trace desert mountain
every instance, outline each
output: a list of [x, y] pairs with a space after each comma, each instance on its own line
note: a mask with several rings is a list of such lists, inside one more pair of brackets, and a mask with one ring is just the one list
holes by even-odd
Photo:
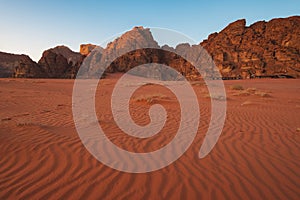
[[[300, 16], [293, 17], [274, 19], [268, 22], [262, 21], [258, 22], [246, 27], [246, 20], [242, 19], [232, 23], [218, 33], [211, 34], [208, 38], [198, 45], [180, 44], [174, 48], [164, 45], [161, 49], [183, 55], [190, 60], [195, 60], [195, 56], [199, 56], [194, 53], [199, 51], [199, 48], [204, 47], [212, 57], [223, 77], [232, 78], [269, 77], [279, 76], [300, 78]], [[119, 71], [124, 72], [129, 70], [130, 66], [135, 66], [138, 64], [136, 58], [138, 57], [141, 63], [150, 62], [156, 62], [165, 64], [173, 67], [190, 79], [194, 79], [196, 74], [192, 69], [190, 64], [172, 56], [165, 52], [160, 51], [158, 55], [156, 50], [152, 50], [151, 54], [147, 54], [141, 50], [135, 53], [119, 59], [112, 64], [114, 71]], [[117, 48], [111, 48], [115, 51], [120, 46], [118, 40], [115, 40], [112, 46]], [[128, 40], [132, 40], [129, 36], [131, 31], [125, 34]], [[106, 59], [108, 55], [103, 55], [101, 59]], [[139, 31], [146, 31], [142, 28], [139, 28]], [[150, 36], [150, 42], [153, 42]]]
[[[126, 72], [139, 65], [139, 68], [133, 71], [134, 74], [149, 77], [165, 80], [175, 79], [179, 79], [178, 73], [172, 72], [158, 64], [163, 64], [172, 67], [183, 74], [190, 79], [194, 79], [200, 76], [188, 61], [176, 54], [176, 50], [171, 47], [164, 46], [163, 48], [160, 47], [151, 34], [150, 29], [141, 27], [134, 27], [134, 28], [108, 44], [106, 48], [94, 51], [93, 54], [87, 57], [84, 63], [88, 63], [88, 65], [83, 65], [88, 67], [89, 72], [88, 76], [92, 77], [100, 72], [103, 72], [105, 66], [107, 67], [106, 72], [110, 73], [119, 72]], [[193, 48], [188, 44], [183, 44], [178, 47], [178, 51], [182, 50], [181, 46], [188, 47], [191, 51]], [[191, 52], [184, 48], [185, 54], [189, 54]], [[149, 63], [155, 63], [150, 66]]]
[[[78, 70], [84, 59], [89, 68], [88, 68], [90, 75], [96, 74], [109, 64], [105, 72], [126, 72], [138, 65], [149, 63], [158, 63], [167, 65], [172, 67], [191, 80], [199, 78], [199, 75], [188, 61], [177, 54], [179, 53], [189, 60], [199, 56], [195, 53], [202, 47], [206, 49], [213, 59], [223, 76], [231, 78], [268, 77], [279, 75], [298, 78], [300, 77], [300, 16], [296, 16], [286, 18], [274, 19], [268, 22], [260, 21], [246, 27], [246, 21], [243, 19], [232, 23], [218, 33], [213, 33], [205, 40], [198, 45], [180, 44], [175, 48], [165, 45], [160, 47], [153, 37], [149, 28], [135, 27], [118, 38], [108, 44], [105, 49], [91, 44], [85, 44], [80, 46], [80, 53], [71, 51], [68, 47], [60, 46], [45, 51], [37, 64], [27, 56], [10, 54], [0, 52], [0, 77], [7, 77], [66, 78], [74, 78]], [[162, 69], [158, 67], [153, 71], [147, 72], [147, 66], [139, 68], [141, 74], [148, 76], [159, 76]], [[167, 77], [157, 77], [163, 79]]]
[[[128, 52], [145, 47], [152, 48], [160, 48], [158, 44], [154, 39], [151, 33], [149, 28], [138, 27], [134, 27], [133, 29], [125, 33], [120, 37], [116, 39], [112, 42], [108, 43], [107, 47], [104, 49], [102, 54], [101, 61], [102, 66], [106, 66], [108, 65], [116, 58], [123, 55], [126, 52]], [[129, 70], [128, 68], [124, 69], [125, 65], [121, 66], [117, 66], [118, 68], [111, 66], [107, 69], [108, 72], [112, 72], [116, 71], [125, 72]], [[141, 55], [139, 59], [137, 60], [144, 59], [146, 58]], [[131, 65], [133, 65], [129, 62], [127, 62], [123, 64]], [[129, 60], [132, 60], [132, 58], [128, 58], [122, 57]]]

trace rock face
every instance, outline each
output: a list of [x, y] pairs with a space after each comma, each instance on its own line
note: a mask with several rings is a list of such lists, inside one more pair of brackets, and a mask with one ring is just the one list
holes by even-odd
[[[148, 48], [160, 48], [158, 44], [154, 39], [151, 33], [149, 28], [138, 27], [134, 27], [133, 29], [125, 33], [120, 37], [116, 39], [112, 42], [108, 43], [107, 47], [103, 50], [101, 60], [101, 62], [100, 62], [102, 66], [106, 66], [110, 64], [113, 60], [113, 59], [123, 55], [125, 52], [129, 52], [138, 49], [147, 47]], [[123, 71], [124, 72], [125, 71], [124, 67], [121, 67], [125, 65], [123, 65], [118, 67], [109, 66], [107, 70], [107, 72]], [[128, 63], [126, 63], [130, 65], [132, 64]]]
[[80, 54], [84, 56], [87, 56], [96, 46], [97, 45], [89, 44], [81, 44], [80, 47]]
[[[22, 78], [75, 78], [77, 72], [84, 58], [84, 56], [78, 53], [71, 51], [68, 47], [62, 46], [58, 46], [45, 51], [44, 51], [42, 56], [38, 63], [31, 60], [28, 56], [22, 55], [9, 55], [9, 59], [7, 56], [2, 59], [7, 62], [7, 66], [9, 66], [9, 71], [7, 67], [1, 67], [1, 69], [6, 69], [7, 73], [9, 72], [9, 77]], [[1, 75], [6, 74], [4, 73], [0, 73]], [[3, 54], [0, 54], [0, 58]]]
[[[111, 62], [113, 63], [108, 67], [107, 72], [126, 72], [135, 66], [147, 63], [160, 63], [168, 65], [172, 62], [172, 66], [189, 79], [196, 79], [197, 74], [189, 62], [188, 64], [185, 59], [175, 57], [172, 53], [170, 54], [164, 51], [173, 52], [182, 55], [189, 60], [194, 60], [199, 56], [196, 52], [202, 51], [198, 48], [204, 47], [211, 56], [221, 73], [223, 77], [230, 78], [272, 77], [277, 75], [300, 78], [300, 17], [295, 16], [287, 18], [275, 19], [268, 22], [263, 21], [257, 22], [247, 28], [245, 19], [239, 20], [230, 24], [219, 33], [213, 33], [208, 38], [198, 45], [179, 44], [175, 49], [166, 45], [159, 47], [157, 43], [153, 38], [149, 29], [145, 29], [142, 27], [136, 27], [109, 44], [98, 57], [101, 57], [101, 65], [106, 66]], [[151, 50], [134, 50], [145, 46], [153, 49]], [[132, 50], [135, 52], [128, 53], [125, 57], [123, 53]], [[112, 62], [112, 59], [121, 55], [116, 61]], [[158, 49], [165, 50], [160, 52]]]
[[[29, 56], [25, 55], [19, 55], [0, 52], [0, 76], [1, 78], [14, 77], [29, 77], [33, 75], [40, 73], [40, 71], [35, 62], [30, 59]], [[28, 74], [24, 71], [19, 71], [17, 75], [15, 75], [15, 69], [19, 67], [20, 67], [21, 63], [23, 65], [29, 66], [33, 66], [35, 69], [36, 73], [35, 72], [31, 72]]]
[[242, 76], [244, 78], [259, 76], [263, 76], [284, 75], [296, 77], [300, 78], [300, 17], [297, 16], [293, 17], [278, 19], [274, 19], [268, 22], [263, 21], [257, 22], [246, 28], [246, 20], [239, 20], [230, 24], [223, 30], [219, 33], [215, 33], [210, 35], [207, 40], [203, 41], [201, 44], [212, 56], [216, 64], [220, 70], [223, 76], [230, 77]]
[[60, 46], [44, 51], [42, 57], [39, 61], [38, 64], [41, 68], [44, 73], [45, 73], [44, 76], [48, 78], [75, 78], [77, 72], [84, 58], [80, 53], [77, 53], [72, 51], [68, 48], [64, 46]]
[[[127, 32], [107, 45], [106, 49], [102, 50], [98, 53], [96, 53], [87, 57], [90, 68], [90, 75], [96, 74], [103, 71], [105, 66], [109, 66], [105, 71], [109, 73], [120, 72], [126, 72], [137, 66], [150, 63], [163, 64], [174, 68], [188, 77], [195, 77], [199, 75], [192, 67], [192, 65], [183, 58], [177, 55], [174, 48], [166, 46], [160, 47], [151, 34], [150, 29], [141, 27], [136, 27]], [[163, 69], [161, 65], [152, 65], [153, 69], [149, 70], [149, 66], [142, 66], [137, 70], [135, 70], [134, 74], [148, 77], [157, 78], [163, 80], [177, 79], [178, 75], [173, 73], [169, 70]], [[190, 44], [185, 44], [189, 48], [190, 48]]]
[[32, 61], [28, 56], [26, 58], [19, 61], [18, 66], [15, 67], [13, 75], [14, 78], [47, 78], [47, 75], [36, 62]]
[[75, 52], [71, 50], [67, 47], [62, 45], [63, 46], [58, 46], [54, 48], [52, 48], [46, 51], [50, 51], [59, 55], [61, 55], [65, 58], [66, 58], [69, 65], [74, 66], [79, 66], [81, 64], [83, 57], [80, 53]]
[[103, 72], [105, 67], [107, 67], [106, 72], [112, 73], [115, 72], [123, 72], [127, 71], [131, 68], [124, 65], [132, 66], [131, 59], [127, 57], [134, 55], [129, 55], [125, 58], [123, 55], [122, 59], [126, 59], [128, 60], [125, 62], [123, 62], [119, 59], [118, 63], [122, 62], [123, 63], [117, 67], [116, 64], [111, 64], [115, 58], [122, 56], [125, 52], [129, 52], [137, 49], [145, 47], [154, 48], [159, 48], [158, 44], [153, 38], [150, 29], [141, 27], [134, 27], [133, 29], [125, 33], [121, 36], [116, 39], [112, 42], [108, 43], [106, 48], [104, 49], [100, 47], [96, 47], [97, 49], [88, 55], [83, 65], [87, 67], [85, 71], [89, 71], [88, 72], [87, 76], [93, 77], [97, 76], [100, 72]]
[[[133, 68], [138, 66], [138, 68], [133, 70], [131, 74], [137, 75], [142, 77], [146, 77], [153, 78], [160, 80], [179, 80], [180, 78], [179, 73], [188, 78], [186, 79], [193, 80], [199, 78], [199, 74], [193, 66], [186, 60], [172, 51], [166, 51], [162, 49], [150, 48], [143, 49], [139, 49], [130, 52], [121, 56], [114, 60], [110, 66], [113, 72], [127, 72]], [[177, 72], [166, 68], [162, 65], [168, 66], [176, 70]]]

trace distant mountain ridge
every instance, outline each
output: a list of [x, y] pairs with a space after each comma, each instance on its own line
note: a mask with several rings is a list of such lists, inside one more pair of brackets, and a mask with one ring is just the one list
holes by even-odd
[[[179, 53], [188, 57], [194, 57], [193, 52], [199, 48], [204, 47], [212, 57], [222, 76], [233, 78], [268, 77], [278, 75], [300, 78], [300, 16], [295, 16], [291, 17], [274, 19], [268, 22], [260, 21], [246, 27], [246, 22], [244, 19], [236, 21], [230, 24], [218, 33], [213, 33], [205, 40], [198, 45], [180, 44], [173, 48], [166, 45], [160, 47], [153, 37], [149, 28], [135, 27], [131, 30], [125, 33], [120, 37], [109, 43], [105, 49], [98, 47], [99, 51], [97, 57], [98, 61], [105, 65], [112, 62], [106, 72], [125, 72], [138, 65], [153, 62], [169, 65], [173, 67], [191, 80], [197, 79], [199, 75], [186, 60], [177, 56], [171, 52]], [[96, 46], [91, 44], [84, 44], [80, 46], [80, 53], [75, 52], [64, 46], [59, 46], [45, 51], [38, 63], [34, 62], [27, 55], [17, 55], [0, 52], [0, 77], [45, 78], [75, 78], [78, 70], [83, 61]], [[126, 52], [140, 48], [145, 46], [155, 49], [150, 51], [146, 49], [138, 50], [124, 56], [121, 52]], [[89, 69], [93, 73], [97, 73], [97, 69]], [[113, 61], [114, 57], [119, 57], [117, 60]]]

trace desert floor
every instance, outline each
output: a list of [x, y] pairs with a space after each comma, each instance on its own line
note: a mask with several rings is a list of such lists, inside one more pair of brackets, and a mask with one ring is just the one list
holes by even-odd
[[[0, 79], [0, 199], [94, 199], [258, 199], [299, 199], [300, 193], [300, 80], [282, 79], [264, 79], [224, 81], [227, 94], [227, 115], [225, 125], [219, 140], [212, 152], [202, 160], [198, 158], [199, 150], [208, 127], [210, 115], [210, 99], [205, 85], [201, 82], [192, 83], [200, 104], [201, 119], [197, 135], [189, 149], [176, 161], [163, 169], [148, 173], [136, 174], [121, 172], [110, 168], [95, 159], [84, 147], [76, 131], [72, 115], [72, 96], [73, 80], [21, 79]], [[176, 133], [180, 116], [180, 109], [175, 96], [161, 86], [151, 85], [142, 86], [134, 95], [130, 104], [131, 114], [136, 123], [142, 125], [149, 123], [148, 109], [152, 103], [162, 104], [170, 114], [166, 125], [160, 133], [150, 138], [138, 139], [128, 136], [118, 129], [113, 119], [109, 103], [112, 90], [118, 77], [116, 75], [101, 81], [97, 95], [96, 107], [99, 123], [106, 132], [109, 139], [115, 144], [130, 151], [145, 152], [156, 150], [170, 142]], [[244, 90], [238, 90], [241, 85]]]

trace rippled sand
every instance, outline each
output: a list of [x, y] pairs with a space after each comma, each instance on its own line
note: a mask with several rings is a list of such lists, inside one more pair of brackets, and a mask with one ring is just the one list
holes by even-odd
[[[0, 79], [0, 199], [99, 199], [264, 199], [298, 199], [300, 195], [300, 88], [300, 80], [273, 80], [273, 79], [225, 81], [227, 93], [227, 116], [224, 129], [217, 144], [211, 153], [203, 159], [198, 158], [199, 150], [208, 127], [211, 109], [206, 87], [203, 83], [194, 83], [193, 85], [199, 100], [201, 119], [197, 135], [193, 143], [184, 155], [167, 167], [157, 171], [141, 174], [132, 174], [118, 171], [110, 168], [97, 161], [83, 146], [76, 131], [72, 116], [72, 94], [73, 80]], [[130, 105], [131, 116], [140, 126], [149, 123], [148, 109], [154, 103], [159, 103], [165, 107], [168, 112], [167, 123], [160, 133], [148, 139], [137, 139], [123, 133], [115, 124], [110, 110], [110, 95], [118, 76], [113, 76], [109, 79], [101, 80], [99, 89], [97, 93], [96, 108], [99, 123], [111, 141], [122, 148], [135, 152], [147, 152], [156, 150], [169, 143], [173, 138], [178, 128], [180, 119], [180, 108], [174, 95], [164, 88], [149, 84], [136, 91]], [[234, 90], [233, 85], [241, 85], [245, 90]], [[148, 95], [155, 94], [152, 101], [147, 101]]]

